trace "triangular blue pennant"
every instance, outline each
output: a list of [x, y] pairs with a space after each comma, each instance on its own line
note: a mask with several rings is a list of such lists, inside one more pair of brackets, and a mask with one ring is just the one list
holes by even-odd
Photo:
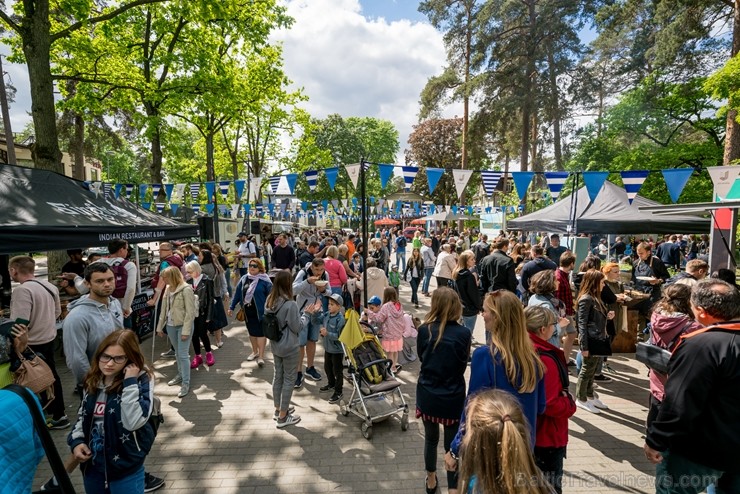
[[378, 166], [382, 188], [385, 188], [394, 171], [394, 165], [386, 164], [379, 164]]
[[207, 204], [206, 205], [206, 211], [209, 215], [213, 214], [214, 208], [215, 208], [215, 204], [213, 203], [209, 203]]
[[315, 191], [317, 184], [318, 174], [318, 170], [309, 170], [304, 172], [306, 179], [308, 185], [311, 192]]
[[139, 187], [139, 191], [140, 203], [144, 201], [146, 197], [146, 193], [150, 185], [146, 184], [140, 184]]
[[231, 182], [229, 181], [220, 181], [218, 185], [219, 185], [219, 189], [224, 202], [225, 201], [226, 201], [228, 197], [228, 193]]
[[281, 176], [271, 176], [273, 177], [269, 177], [270, 186], [272, 191], [272, 195], [277, 194], [278, 187], [280, 182]]
[[569, 175], [569, 172], [545, 172], [545, 178], [553, 201], [557, 200], [564, 185]]
[[589, 171], [587, 172], [583, 172], [583, 180], [591, 202], [595, 201], [597, 196], [605, 182], [610, 172], [594, 171]]
[[142, 208], [146, 210], [150, 210], [151, 204], [150, 202], [142, 202], [141, 205]]
[[241, 201], [241, 198], [244, 191], [246, 181], [239, 179], [241, 180], [236, 180], [234, 183], [237, 202]]
[[534, 175], [534, 172], [512, 172], [512, 178], [514, 182], [520, 201], [523, 201], [525, 197]]
[[120, 196], [121, 191], [123, 188], [123, 184], [115, 184], [114, 189], [114, 196], [117, 200]]
[[207, 195], [207, 199], [208, 203], [209, 203], [213, 202], [213, 198], [215, 191], [215, 182], [205, 182], [205, 184]]
[[174, 184], [169, 183], [171, 184], [166, 184], [164, 185], [167, 202], [170, 202], [171, 200], [172, 193], [174, 188]]
[[496, 171], [483, 170], [479, 173], [481, 173], [484, 189], [489, 197], [493, 195], [503, 174], [502, 172]]
[[308, 206], [309, 206], [308, 202], [304, 201], [302, 202], [301, 203], [301, 209], [304, 211], [308, 211]]
[[249, 218], [251, 210], [251, 205], [249, 204], [243, 204], [243, 207], [246, 219], [247, 218]]
[[294, 173], [286, 174], [286, 178], [290, 192], [291, 195], [295, 194], [294, 193], [298, 175]]
[[328, 208], [329, 201], [327, 200], [322, 200], [321, 203], [323, 209], [325, 212]]
[[330, 167], [332, 168], [327, 168], [324, 170], [326, 177], [327, 180], [332, 191], [333, 191], [335, 186], [338, 175], [338, 168], [336, 167]]
[[622, 171], [620, 174], [623, 181], [624, 187], [628, 197], [629, 204], [631, 204], [649, 174], [649, 170], [631, 170], [627, 171]]
[[267, 207], [269, 212], [271, 216], [272, 215], [274, 214], [274, 210], [275, 206], [274, 203], [270, 202]]
[[176, 215], [178, 210], [180, 206], [179, 204], [175, 204], [173, 203], [169, 205], [173, 215]]
[[445, 169], [437, 168], [427, 168], [426, 172], [428, 184], [430, 194], [432, 194], [438, 183], [445, 171]]
[[157, 211], [160, 215], [163, 211], [165, 206], [165, 203], [160, 202], [156, 202], [155, 205]]
[[404, 183], [405, 192], [409, 192], [410, 190], [416, 175], [417, 175], [419, 168], [411, 166], [403, 166], [402, 168]]
[[667, 169], [661, 170], [668, 190], [674, 204], [677, 202], [682, 192], [693, 172], [693, 168], [679, 168], [677, 169]]

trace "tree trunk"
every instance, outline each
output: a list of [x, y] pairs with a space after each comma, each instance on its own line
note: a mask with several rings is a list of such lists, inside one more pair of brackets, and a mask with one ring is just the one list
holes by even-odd
[[161, 144], [161, 136], [159, 123], [156, 123], [152, 133], [151, 142], [151, 152], [152, 162], [150, 166], [150, 171], [152, 183], [162, 183], [162, 166], [163, 156]]
[[34, 161], [35, 167], [53, 171], [64, 174], [62, 155], [59, 146], [56, 122], [56, 115], [53, 91], [53, 81], [50, 66], [50, 47], [51, 43], [48, 0], [38, 0], [34, 2], [24, 2], [25, 9], [21, 33], [24, 53], [28, 69], [30, 89], [32, 104], [32, 116], [35, 134], [35, 140], [32, 150], [32, 157]]
[[[73, 159], [73, 178], [83, 181], [86, 180], [84, 163], [85, 163], [84, 149], [85, 135], [85, 122], [83, 117], [78, 114], [74, 114], [74, 136], [71, 148]], [[100, 178], [102, 181], [102, 175]]]
[[556, 169], [560, 171], [564, 170], [562, 159], [561, 121], [559, 105], [559, 95], [552, 42], [551, 40], [548, 49], [548, 61], [550, 77], [550, 88], [552, 111], [553, 139], [554, 141], [554, 157]]
[[522, 110], [522, 137], [520, 163], [520, 171], [528, 171], [529, 167], [529, 141], [531, 132], [530, 121], [534, 106], [533, 103], [533, 88], [534, 84], [533, 79], [536, 73], [535, 56], [536, 13], [535, 4], [535, 0], [526, 0], [529, 14], [529, 31], [528, 36], [529, 40], [527, 48], [527, 58], [525, 68], [523, 99]]
[[[732, 109], [728, 111], [726, 119], [726, 127], [725, 142], [723, 162], [724, 165], [730, 165], [734, 161], [740, 159], [740, 126], [737, 121], [738, 115], [738, 110]], [[732, 57], [736, 56], [740, 51], [740, 0], [734, 0], [733, 30]], [[728, 107], [735, 108], [738, 103], [731, 98]]]
[[214, 152], [214, 131], [210, 131], [205, 135], [206, 149], [206, 181], [215, 181], [215, 175]]

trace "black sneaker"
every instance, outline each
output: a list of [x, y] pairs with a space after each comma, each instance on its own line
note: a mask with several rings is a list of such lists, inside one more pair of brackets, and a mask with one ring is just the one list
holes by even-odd
[[323, 392], [329, 391], [333, 389], [335, 387], [332, 385], [327, 384], [319, 388], [320, 391]]
[[40, 491], [47, 491], [55, 489], [58, 489], [58, 485], [55, 479], [55, 477], [53, 477], [50, 479], [40, 487]]
[[601, 374], [594, 376], [594, 381], [603, 382], [603, 383], [610, 382], [613, 380], [609, 377], [602, 374]]
[[322, 379], [322, 377], [320, 373], [312, 366], [312, 367], [306, 369], [305, 373], [307, 377], [315, 381], [318, 381]]
[[164, 479], [155, 476], [151, 474], [145, 472], [145, 481], [144, 492], [151, 492], [155, 491], [159, 489], [165, 485]]
[[342, 393], [336, 394], [338, 393], [335, 393], [329, 398], [328, 403], [333, 404], [338, 402], [342, 399], [343, 395]]
[[302, 372], [298, 372], [297, 375], [297, 377], [294, 386], [295, 389], [301, 388], [301, 385], [302, 387], [304, 377]]

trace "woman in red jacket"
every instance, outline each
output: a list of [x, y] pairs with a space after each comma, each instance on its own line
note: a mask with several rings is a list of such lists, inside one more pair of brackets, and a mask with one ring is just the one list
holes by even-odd
[[556, 317], [552, 311], [542, 306], [530, 306], [524, 309], [528, 331], [535, 348], [546, 368], [545, 379], [546, 408], [543, 414], [537, 417], [536, 426], [536, 438], [534, 452], [537, 465], [555, 489], [558, 494], [562, 494], [563, 459], [565, 458], [568, 439], [568, 420], [576, 411], [575, 401], [568, 391], [569, 382], [567, 364], [563, 351], [548, 342], [555, 329]]

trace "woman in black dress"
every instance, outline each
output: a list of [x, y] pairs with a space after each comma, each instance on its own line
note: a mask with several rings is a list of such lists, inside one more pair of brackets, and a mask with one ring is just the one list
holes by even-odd
[[247, 358], [248, 362], [256, 359], [259, 367], [264, 367], [264, 355], [266, 344], [266, 339], [262, 331], [260, 322], [264, 314], [266, 299], [272, 288], [272, 283], [270, 279], [265, 273], [265, 269], [261, 260], [257, 258], [251, 258], [247, 264], [248, 270], [247, 274], [242, 277], [238, 283], [227, 314], [231, 316], [237, 303], [240, 303], [245, 313], [245, 320], [252, 347], [252, 353]]

